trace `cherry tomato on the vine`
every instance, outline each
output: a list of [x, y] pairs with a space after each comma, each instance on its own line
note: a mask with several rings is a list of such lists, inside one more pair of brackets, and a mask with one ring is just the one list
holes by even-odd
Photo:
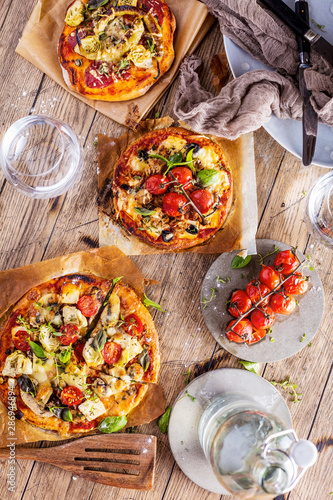
[[289, 250], [280, 251], [276, 256], [274, 262], [274, 266], [280, 268], [282, 273], [287, 275], [291, 273], [295, 270], [299, 263], [299, 261], [293, 250], [289, 249]]
[[150, 193], [154, 195], [159, 195], [164, 194], [167, 190], [168, 187], [167, 184], [168, 181], [166, 177], [161, 174], [155, 174], [147, 179], [146, 182], [145, 186], [146, 188], [149, 192]]
[[244, 290], [238, 290], [234, 292], [233, 292], [231, 297], [230, 306], [228, 307], [228, 311], [232, 316], [236, 317], [236, 318], [245, 313], [251, 308], [252, 304], [251, 300], [248, 296]]
[[[258, 280], [253, 280], [247, 285], [246, 289], [246, 293], [251, 300], [253, 304], [257, 303], [258, 301], [270, 292], [270, 290], [266, 285], [262, 283]], [[269, 297], [260, 302], [260, 306], [262, 306], [267, 305], [269, 301]]]
[[66, 386], [62, 391], [60, 397], [62, 403], [68, 406], [72, 406], [80, 404], [83, 398], [83, 394], [81, 390], [74, 386]]
[[[226, 333], [227, 336], [230, 341], [233, 341], [237, 343], [242, 343], [247, 342], [250, 337], [251, 337], [253, 330], [253, 326], [251, 322], [247, 319], [245, 319], [240, 321], [233, 327], [232, 331]], [[227, 329], [229, 329], [236, 321], [235, 319], [228, 324]]]
[[249, 336], [248, 345], [249, 345], [253, 344], [261, 340], [264, 338], [267, 332], [265, 329], [260, 329], [262, 330], [254, 330], [250, 337]]
[[89, 295], [84, 295], [78, 300], [77, 305], [80, 310], [84, 316], [89, 317], [90, 317], [94, 316], [97, 312], [99, 308], [100, 304], [98, 300], [95, 296]]
[[110, 365], [116, 363], [120, 358], [122, 353], [122, 349], [120, 345], [118, 343], [114, 342], [107, 342], [104, 346], [102, 350], [102, 355], [105, 362]]
[[191, 199], [195, 205], [199, 210], [202, 214], [206, 214], [214, 204], [215, 198], [214, 200], [214, 195], [209, 191], [204, 189], [200, 189], [191, 193], [190, 196]]
[[143, 330], [144, 327], [142, 322], [138, 316], [134, 314], [129, 314], [124, 318], [124, 322], [125, 322], [122, 326], [123, 329], [129, 334], [133, 336], [136, 336], [141, 334]]
[[307, 291], [309, 286], [308, 277], [304, 276], [303, 276], [301, 272], [295, 272], [295, 274], [290, 277], [283, 285], [287, 293], [296, 295], [300, 295], [306, 292]]
[[182, 215], [186, 209], [185, 205], [187, 204], [187, 199], [182, 195], [174, 192], [170, 192], [164, 196], [163, 201], [163, 211], [169, 216], [174, 217], [178, 217]]
[[259, 330], [266, 329], [272, 326], [275, 321], [275, 315], [273, 311], [269, 306], [265, 306], [265, 307], [259, 309], [255, 309], [251, 314], [251, 321], [255, 329]]
[[192, 171], [188, 168], [184, 167], [175, 167], [167, 175], [169, 182], [173, 182], [174, 180], [173, 176], [175, 177], [178, 182], [182, 185], [183, 189], [187, 190], [188, 189], [192, 186], [191, 180], [193, 179]]
[[286, 293], [282, 294], [278, 293], [271, 295], [270, 305], [271, 309], [276, 313], [286, 315], [290, 314], [295, 309], [296, 305], [296, 301], [294, 297], [293, 296]]
[[65, 325], [60, 328], [60, 332], [63, 334], [59, 337], [58, 337], [62, 345], [67, 345], [73, 344], [78, 340], [79, 336], [79, 330], [77, 326], [75, 324], [70, 323], [66, 325]]
[[277, 271], [273, 266], [263, 266], [259, 274], [259, 278], [260, 282], [267, 286], [271, 291], [274, 288], [279, 285], [284, 278], [282, 274]]
[[13, 337], [13, 342], [16, 349], [26, 352], [30, 351], [30, 346], [28, 341], [30, 338], [30, 336], [28, 332], [24, 330], [18, 330]]

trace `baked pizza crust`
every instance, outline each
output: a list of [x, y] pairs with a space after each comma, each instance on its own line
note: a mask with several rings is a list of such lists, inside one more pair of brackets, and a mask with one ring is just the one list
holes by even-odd
[[[58, 46], [58, 56], [65, 82], [70, 89], [84, 96], [89, 99], [107, 101], [125, 101], [139, 97], [145, 94], [171, 66], [174, 59], [173, 37], [176, 26], [176, 21], [174, 16], [167, 4], [164, 0], [138, 0], [138, 7], [152, 4], [156, 8], [160, 9], [163, 20], [161, 24], [161, 38], [163, 42], [163, 56], [158, 58], [153, 57], [153, 65], [149, 68], [140, 68], [132, 64], [126, 79], [115, 76], [115, 80], [108, 85], [96, 88], [87, 85], [85, 79], [85, 73], [94, 61], [87, 59], [74, 51], [69, 41], [73, 34], [75, 34], [77, 28], [69, 26], [66, 24], [60, 38]], [[82, 4], [87, 4], [89, 0], [82, 0]], [[99, 75], [99, 80], [102, 81], [104, 77]], [[82, 64], [77, 66], [79, 59]], [[68, 8], [72, 6], [74, 2], [71, 3]]]
[[[126, 415], [142, 401], [148, 389], [148, 383], [156, 383], [160, 365], [159, 356], [158, 337], [151, 317], [148, 311], [142, 303], [134, 290], [128, 285], [118, 282], [114, 287], [112, 293], [119, 296], [122, 315], [135, 314], [141, 319], [144, 329], [139, 341], [143, 345], [149, 345], [149, 355], [150, 361], [149, 366], [141, 380], [136, 383], [131, 383], [130, 388], [119, 392], [109, 397], [99, 397], [106, 409], [105, 413], [90, 421], [86, 419], [75, 419], [71, 422], [64, 421], [54, 416], [39, 416], [23, 402], [19, 386], [16, 382], [13, 391], [16, 395], [17, 417], [39, 428], [57, 433], [63, 436], [69, 436], [73, 434], [88, 432], [97, 427], [98, 423], [106, 417]], [[45, 294], [60, 293], [68, 283], [80, 284], [80, 296], [88, 294], [96, 287], [100, 290], [99, 298], [101, 306], [99, 312], [103, 310], [105, 299], [112, 285], [110, 281], [92, 275], [72, 274], [51, 280], [34, 287], [22, 297], [14, 307], [8, 319], [0, 330], [0, 373], [2, 373], [6, 362], [6, 358], [16, 350], [12, 336], [12, 329], [18, 324], [17, 317], [29, 318], [29, 313], [34, 304]], [[0, 400], [8, 407], [9, 378], [14, 377], [2, 376], [0, 382]], [[102, 372], [104, 365], [89, 367], [87, 371], [87, 379], [92, 383]], [[91, 335], [92, 336], [101, 328], [100, 320]], [[137, 362], [136, 355], [126, 366]]]
[[[228, 159], [223, 150], [220, 146], [203, 135], [199, 135], [179, 127], [172, 127], [153, 131], [144, 135], [134, 142], [121, 156], [114, 170], [113, 188], [113, 200], [117, 220], [132, 234], [144, 242], [157, 248], [174, 251], [184, 250], [204, 243], [216, 234], [222, 227], [226, 221], [233, 202], [233, 178]], [[133, 206], [139, 204], [141, 190], [137, 195], [132, 193], [133, 189], [127, 190], [128, 184], [132, 185], [131, 180], [134, 176], [132, 166], [140, 151], [158, 152], [158, 147], [170, 137], [175, 138], [175, 143], [179, 140], [190, 144], [194, 143], [211, 151], [211, 155], [218, 159], [222, 166], [224, 173], [224, 177], [228, 185], [226, 189], [220, 190], [218, 207], [211, 216], [207, 217], [206, 224], [199, 224], [199, 234], [191, 235], [185, 231], [180, 235], [174, 235], [170, 242], [164, 241], [161, 235], [157, 238], [142, 227], [145, 219], [133, 211]], [[139, 173], [142, 177], [140, 189], [144, 189], [147, 178], [156, 173], [163, 173], [166, 169], [165, 164], [161, 167], [147, 164], [146, 168], [142, 168], [142, 161], [140, 161], [141, 169]], [[185, 224], [189, 215], [185, 215], [176, 220]], [[129, 196], [133, 196], [133, 203], [128, 202]], [[150, 203], [154, 206], [154, 195]], [[161, 206], [161, 200], [157, 200], [159, 206]], [[191, 189], [186, 192], [191, 193]]]

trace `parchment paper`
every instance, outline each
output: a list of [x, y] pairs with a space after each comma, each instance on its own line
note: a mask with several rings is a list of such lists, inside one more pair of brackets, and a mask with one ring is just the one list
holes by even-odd
[[175, 16], [177, 25], [174, 39], [175, 59], [169, 71], [161, 77], [155, 85], [143, 97], [123, 102], [111, 102], [95, 101], [85, 98], [79, 94], [71, 91], [64, 82], [60, 65], [57, 54], [57, 48], [59, 39], [64, 27], [66, 10], [72, 0], [39, 0], [23, 32], [22, 37], [16, 49], [18, 53], [46, 74], [73, 95], [100, 112], [119, 123], [128, 126], [132, 126], [146, 115], [159, 99], [176, 76], [182, 59], [193, 52], [214, 22], [213, 16], [209, 15], [207, 7], [196, 0], [166, 0]]
[[[250, 255], [256, 253], [255, 235], [257, 228], [257, 204], [253, 136], [249, 134], [244, 135], [235, 141], [229, 141], [225, 139], [204, 134], [223, 148], [230, 162], [234, 180], [234, 199], [231, 211], [223, 228], [205, 244], [186, 250], [191, 252], [209, 254], [227, 252], [237, 249], [246, 249]], [[113, 171], [119, 158], [132, 142], [142, 135], [152, 130], [171, 126], [173, 121], [169, 116], [161, 119], [149, 120], [140, 123], [136, 132], [128, 131], [118, 138], [111, 138], [102, 134], [98, 135], [97, 153], [99, 170], [98, 179], [98, 185], [100, 193], [99, 202], [99, 242], [101, 247], [112, 244], [117, 245], [122, 251], [128, 255], [168, 253], [169, 251], [153, 247], [137, 239], [118, 224], [113, 217], [112, 188]], [[184, 122], [179, 125], [188, 128]]]
[[[80, 252], [68, 255], [18, 268], [0, 272], [0, 288], [3, 292], [0, 296], [0, 326], [5, 320], [12, 307], [29, 289], [54, 277], [77, 272], [93, 274], [111, 280], [116, 277], [123, 276], [123, 282], [132, 286], [141, 298], [143, 298], [143, 291], [144, 277], [132, 261], [128, 258], [115, 246], [95, 249], [90, 252]], [[157, 384], [149, 384], [149, 388], [142, 402], [129, 414], [127, 427], [147, 423], [164, 413], [165, 405], [161, 386]], [[37, 428], [26, 422], [15, 419], [15, 445], [43, 440], [57, 441], [68, 439], [68, 437], [62, 437], [52, 432]], [[7, 410], [0, 401], [0, 447], [6, 446], [14, 436], [8, 436], [8, 425], [9, 421]], [[75, 435], [76, 438], [83, 435]]]

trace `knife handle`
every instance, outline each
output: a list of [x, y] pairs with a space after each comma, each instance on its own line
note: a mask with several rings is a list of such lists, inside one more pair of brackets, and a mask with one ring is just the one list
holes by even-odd
[[[297, 39], [298, 49], [302, 63], [309, 63], [310, 44], [304, 37], [297, 35]], [[302, 19], [307, 23], [309, 23], [309, 10], [307, 1], [301, 0], [295, 2], [295, 13]]]
[[295, 33], [300, 36], [303, 36], [310, 28], [308, 24], [301, 18], [281, 0], [257, 0], [257, 3], [261, 4], [268, 8], [272, 12], [281, 20]]

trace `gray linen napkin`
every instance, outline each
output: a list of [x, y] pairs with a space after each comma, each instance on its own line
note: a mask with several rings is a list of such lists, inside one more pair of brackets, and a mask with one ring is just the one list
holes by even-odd
[[[175, 101], [174, 112], [178, 118], [187, 122], [191, 127], [200, 132], [213, 134], [231, 139], [235, 139], [244, 133], [255, 130], [269, 120], [272, 112], [281, 119], [291, 118], [302, 119], [302, 99], [299, 92], [297, 79], [299, 60], [295, 34], [277, 18], [259, 6], [255, 0], [203, 0], [211, 12], [219, 21], [221, 31], [239, 46], [275, 71], [261, 70], [249, 72], [231, 82], [223, 88], [218, 95], [214, 96], [200, 85], [196, 70], [201, 63], [200, 57], [192, 56], [185, 59], [181, 67], [180, 84]], [[333, 69], [314, 49], [311, 53], [312, 68], [305, 70], [305, 78], [307, 86], [312, 92], [311, 101], [322, 122], [333, 127]]]

